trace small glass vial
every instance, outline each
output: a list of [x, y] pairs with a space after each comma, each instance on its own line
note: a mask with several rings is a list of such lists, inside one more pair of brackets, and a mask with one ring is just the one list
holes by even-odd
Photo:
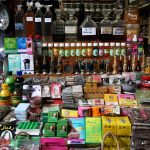
[[76, 43], [76, 56], [79, 57], [81, 56], [81, 43]]
[[72, 57], [75, 57], [76, 53], [76, 44], [75, 43], [71, 43], [71, 47], [70, 54]]
[[104, 43], [101, 43], [100, 41], [99, 46], [99, 56], [103, 57], [102, 56], [104, 55]]
[[94, 57], [98, 57], [99, 52], [98, 48], [98, 44], [99, 43], [95, 42], [93, 44], [93, 55]]
[[116, 54], [115, 51], [115, 44], [116, 43], [112, 42], [110, 44], [110, 56], [112, 56], [112, 57]]
[[87, 45], [88, 45], [87, 51], [87, 55], [88, 57], [92, 57], [93, 51], [93, 47], [92, 43], [88, 43]]
[[48, 43], [48, 56], [51, 57], [54, 55], [53, 48], [53, 43]]
[[86, 53], [87, 49], [87, 43], [82, 43], [82, 52], [81, 52], [83, 57], [86, 57], [87, 51]]
[[120, 43], [116, 43], [116, 56], [120, 56], [121, 51], [121, 47]]
[[126, 43], [121, 43], [121, 54], [122, 56], [126, 55]]
[[64, 43], [59, 43], [59, 55], [60, 57], [64, 57], [65, 56], [65, 52], [64, 48], [64, 46], [65, 48]]
[[107, 57], [109, 56], [109, 43], [104, 43], [104, 56]]
[[65, 57], [69, 57], [70, 55], [70, 43], [65, 43]]
[[59, 51], [59, 43], [54, 43], [54, 49], [53, 47], [54, 57], [58, 57]]

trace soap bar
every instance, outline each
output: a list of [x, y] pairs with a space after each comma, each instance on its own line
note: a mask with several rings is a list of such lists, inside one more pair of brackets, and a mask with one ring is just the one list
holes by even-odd
[[15, 109], [15, 114], [26, 114], [28, 109], [30, 105], [30, 103], [20, 103]]

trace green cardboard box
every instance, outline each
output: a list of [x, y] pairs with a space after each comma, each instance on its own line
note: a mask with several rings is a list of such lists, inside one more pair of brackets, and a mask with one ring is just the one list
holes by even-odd
[[47, 137], [54, 137], [55, 136], [56, 128], [56, 124], [54, 123], [45, 123], [43, 131], [44, 136]]
[[57, 124], [57, 137], [62, 137], [66, 138], [68, 136], [67, 132], [68, 134], [68, 120], [66, 119], [60, 119]]
[[102, 140], [102, 131], [101, 118], [93, 117], [87, 117], [86, 120], [86, 144], [92, 145], [90, 144], [100, 144]]
[[58, 121], [58, 117], [59, 113], [56, 111], [50, 111], [48, 114], [48, 122], [50, 122], [57, 123]]
[[4, 45], [5, 53], [9, 54], [10, 53], [18, 53], [17, 46], [17, 39], [15, 38], [4, 38]]

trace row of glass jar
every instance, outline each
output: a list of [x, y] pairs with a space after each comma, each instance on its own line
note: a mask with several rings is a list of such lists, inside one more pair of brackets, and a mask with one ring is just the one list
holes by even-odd
[[57, 57], [58, 56], [65, 57], [63, 56], [68, 57], [72, 56], [73, 57], [75, 56], [79, 57], [81, 56], [85, 57], [89, 57], [94, 56], [94, 57], [103, 56], [111, 56], [118, 55], [116, 56], [125, 55], [126, 53], [126, 43], [117, 43], [113, 42], [109, 43], [101, 43], [95, 42], [93, 43], [47, 43], [43, 43], [43, 48], [46, 47], [48, 48], [48, 52], [49, 56], [53, 56]]

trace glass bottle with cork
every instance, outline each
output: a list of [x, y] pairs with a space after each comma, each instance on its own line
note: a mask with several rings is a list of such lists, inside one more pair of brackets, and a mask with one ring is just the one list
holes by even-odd
[[42, 29], [43, 17], [43, 13], [41, 12], [41, 8], [44, 6], [42, 5], [38, 2], [36, 2], [35, 5], [37, 9], [37, 12], [35, 14], [35, 35], [38, 36], [36, 35], [41, 36], [42, 36]]
[[90, 13], [90, 10], [89, 12], [88, 10], [87, 15], [85, 19], [82, 24], [81, 24], [79, 28], [80, 40], [81, 40], [85, 41], [83, 40], [89, 41], [94, 40], [95, 42], [98, 38], [97, 27], [96, 23], [92, 20]]
[[72, 13], [72, 11], [69, 16], [69, 18], [65, 23], [65, 41], [69, 42], [73, 41], [71, 42], [76, 41], [77, 41], [78, 35], [78, 30], [77, 23], [78, 25], [77, 19], [75, 19]]
[[35, 32], [35, 27], [34, 20], [35, 16], [34, 13], [31, 8], [33, 6], [33, 2], [27, 2], [27, 5], [28, 9], [25, 15], [25, 25], [26, 33], [26, 37], [33, 37]]
[[43, 25], [43, 40], [44, 42], [48, 42], [52, 41], [52, 25], [53, 17], [51, 12], [50, 9], [52, 6], [53, 5], [47, 5], [43, 7], [47, 8], [46, 9], [44, 16]]
[[57, 20], [53, 21], [52, 30], [53, 28], [53, 34], [52, 32], [53, 37], [53, 41], [56, 42], [64, 42], [65, 40], [65, 24], [63, 20], [62, 20], [59, 12], [56, 17], [56, 19]]
[[22, 8], [21, 10], [22, 5], [17, 5], [17, 9], [18, 8], [15, 15], [15, 33], [16, 37], [24, 37], [25, 35], [24, 21], [24, 17], [22, 16], [24, 16]]

